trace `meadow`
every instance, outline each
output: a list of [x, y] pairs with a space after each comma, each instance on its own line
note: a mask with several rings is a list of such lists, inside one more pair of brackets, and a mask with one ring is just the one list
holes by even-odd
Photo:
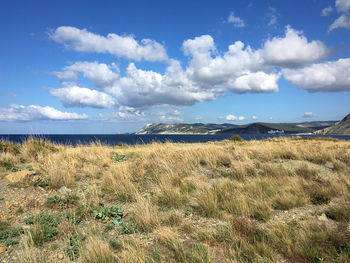
[[[216, 142], [186, 144], [182, 143], [156, 143], [131, 146], [127, 145], [107, 146], [97, 142], [89, 145], [59, 145], [43, 140], [29, 139], [22, 144], [15, 144], [5, 141], [0, 142], [0, 249], [0, 261], [31, 263], [58, 262], [110, 263], [115, 262], [204, 262], [350, 262], [350, 142], [335, 139], [319, 138], [280, 138], [257, 141], [246, 141], [234, 136], [231, 140]], [[25, 170], [26, 176], [19, 179], [10, 176]]]

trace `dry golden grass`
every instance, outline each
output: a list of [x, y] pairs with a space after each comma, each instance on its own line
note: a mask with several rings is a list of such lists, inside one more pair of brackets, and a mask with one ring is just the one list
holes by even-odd
[[112, 251], [107, 242], [96, 236], [90, 236], [87, 241], [83, 250], [82, 253], [83, 262], [86, 263], [115, 263], [116, 259]]
[[[0, 152], [0, 179], [9, 173], [11, 168], [33, 168], [42, 180], [47, 179], [46, 184], [32, 184], [21, 190], [27, 192], [34, 191], [38, 198], [51, 197], [51, 206], [41, 206], [42, 210], [50, 210], [60, 221], [50, 241], [34, 245], [13, 244], [22, 262], [41, 262], [45, 259], [56, 258], [58, 253], [64, 253], [66, 261], [72, 254], [77, 262], [175, 262], [349, 262], [350, 235], [348, 231], [349, 213], [344, 212], [350, 205], [350, 141], [279, 138], [261, 141], [245, 141], [237, 142], [227, 141], [198, 144], [171, 143], [128, 146], [105, 146], [98, 142], [74, 147], [67, 145], [56, 145], [46, 141], [30, 139], [21, 145], [2, 142]], [[14, 210], [3, 210], [11, 219], [10, 225], [25, 225], [23, 218], [36, 212], [26, 209], [17, 215]], [[20, 199], [20, 192], [12, 191], [14, 186], [7, 186], [4, 181], [3, 197], [7, 195]], [[39, 224], [34, 224], [32, 233], [35, 240], [45, 240]], [[73, 193], [62, 195], [57, 191], [63, 186], [69, 188]], [[119, 219], [114, 213], [116, 207], [123, 208], [123, 215]], [[99, 235], [91, 231], [91, 224]], [[117, 160], [111, 156], [121, 156]], [[17, 262], [10, 258], [7, 262]]]

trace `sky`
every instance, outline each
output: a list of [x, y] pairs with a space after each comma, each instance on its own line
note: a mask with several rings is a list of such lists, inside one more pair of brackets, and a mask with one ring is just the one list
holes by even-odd
[[350, 112], [350, 0], [302, 0], [172, 1], [137, 0], [123, 1], [54, 0], [50, 1], [2, 0], [0, 11], [0, 134], [108, 134], [136, 132], [148, 123], [222, 123], [243, 124], [255, 122], [296, 122], [326, 120], [340, 120]]

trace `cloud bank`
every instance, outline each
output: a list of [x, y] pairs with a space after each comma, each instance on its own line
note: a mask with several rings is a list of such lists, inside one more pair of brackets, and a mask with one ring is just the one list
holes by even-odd
[[166, 51], [163, 45], [154, 40], [148, 39], [143, 39], [139, 42], [135, 40], [134, 36], [121, 36], [110, 32], [106, 37], [96, 34], [90, 32], [85, 29], [80, 29], [69, 26], [61, 26], [49, 34], [50, 38], [56, 42], [64, 45], [67, 49], [71, 49], [77, 51], [84, 52], [108, 53], [117, 57], [121, 57], [132, 60], [141, 61], [139, 60], [156, 61], [164, 61], [168, 59]]
[[[79, 107], [112, 108], [119, 109], [115, 116], [119, 118], [131, 118], [143, 116], [143, 111], [157, 107], [177, 107], [190, 106], [199, 102], [210, 101], [224, 96], [229, 92], [240, 94], [247, 93], [262, 93], [279, 92], [278, 81], [282, 76], [293, 84], [311, 92], [320, 91], [349, 91], [350, 84], [349, 59], [343, 59], [333, 62], [321, 62], [329, 57], [331, 50], [321, 41], [307, 39], [302, 32], [287, 26], [283, 36], [276, 36], [266, 40], [259, 49], [254, 49], [240, 41], [235, 42], [228, 46], [227, 50], [222, 52], [217, 49], [214, 39], [209, 35], [204, 35], [185, 40], [182, 44], [183, 53], [188, 59], [188, 65], [181, 65], [179, 60], [168, 58], [164, 47], [154, 40], [137, 42], [132, 36], [121, 36], [114, 34], [109, 34], [105, 37], [90, 32], [72, 27], [59, 27], [50, 35], [53, 40], [77, 51], [86, 52], [106, 53], [132, 60], [164, 61], [166, 65], [164, 73], [139, 68], [134, 62], [130, 62], [123, 71], [114, 63], [109, 65], [97, 62], [79, 61], [65, 67], [54, 73], [63, 85], [62, 88], [50, 90], [51, 95], [57, 97], [65, 107]], [[80, 77], [88, 79], [100, 91], [80, 87], [78, 81]], [[177, 115], [163, 116], [164, 120], [181, 120]], [[238, 23], [238, 19], [231, 13], [228, 19], [233, 23]], [[339, 10], [344, 10], [345, 6], [339, 6]]]
[[51, 107], [47, 106], [44, 107], [35, 105], [31, 105], [27, 106], [13, 104], [6, 108], [0, 108], [0, 121], [20, 121], [27, 122], [25, 121], [44, 120], [53, 120], [57, 121], [66, 120], [72, 120], [87, 119], [88, 116], [85, 114], [80, 114], [67, 112], [63, 112]]

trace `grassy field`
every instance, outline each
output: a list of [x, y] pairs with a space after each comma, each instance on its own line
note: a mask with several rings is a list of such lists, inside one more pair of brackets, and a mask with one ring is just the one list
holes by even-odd
[[[0, 262], [42, 263], [47, 262], [131, 262], [340, 262], [350, 262], [350, 142], [327, 139], [273, 139], [261, 141], [242, 141], [237, 140], [196, 144], [169, 143], [129, 146], [123, 145], [112, 147], [97, 143], [77, 147], [57, 145], [41, 140], [30, 139], [21, 145], [15, 145], [4, 141], [0, 143], [0, 247], [7, 252], [0, 253]], [[18, 182], [9, 181], [14, 172], [26, 169], [31, 173]]]

